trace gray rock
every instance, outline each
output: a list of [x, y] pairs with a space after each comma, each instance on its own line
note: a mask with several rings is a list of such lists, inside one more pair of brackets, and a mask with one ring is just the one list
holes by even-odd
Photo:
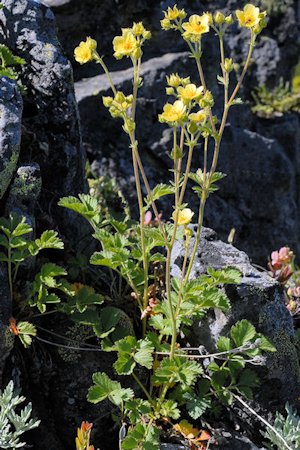
[[1, 77], [0, 80], [0, 201], [5, 193], [13, 177], [17, 164], [20, 152], [21, 132], [22, 98], [18, 88], [16, 82], [5, 77]]
[[31, 225], [34, 230], [35, 228], [35, 211], [36, 203], [41, 192], [42, 183], [41, 178], [40, 169], [37, 164], [28, 164], [19, 167], [17, 170], [16, 175], [10, 188], [8, 198], [6, 204], [6, 214], [13, 213], [21, 216], [25, 216], [27, 223]]
[[23, 57], [26, 63], [22, 69], [21, 79], [27, 89], [24, 104], [23, 124], [24, 128], [22, 150], [21, 148], [22, 161], [27, 162], [34, 161], [40, 165], [43, 187], [40, 202], [44, 213], [54, 217], [60, 227], [62, 233], [72, 230], [74, 240], [78, 236], [81, 221], [74, 221], [71, 215], [62, 208], [57, 208], [57, 203], [60, 197], [68, 195], [75, 195], [86, 190], [84, 174], [85, 166], [85, 158], [80, 136], [78, 111], [74, 93], [71, 65], [64, 55], [57, 39], [55, 21], [54, 17], [49, 8], [31, 0], [3, 0], [4, 8], [0, 13], [0, 18], [3, 23], [0, 33], [0, 41], [6, 44], [18, 55]]
[[[203, 273], [210, 267], [217, 269], [230, 266], [238, 268], [244, 274], [240, 286], [232, 286], [225, 290], [231, 302], [231, 309], [227, 314], [217, 311], [213, 314], [207, 315], [205, 319], [194, 326], [193, 331], [193, 340], [196, 345], [204, 344], [208, 351], [214, 351], [216, 341], [220, 335], [225, 334], [234, 323], [242, 319], [247, 319], [262, 333], [268, 337], [276, 347], [277, 351], [268, 355], [265, 371], [262, 372], [263, 380], [257, 396], [257, 402], [262, 405], [266, 405], [276, 398], [279, 403], [288, 401], [294, 403], [298, 395], [300, 386], [300, 370], [297, 352], [295, 345], [295, 337], [292, 319], [285, 306], [280, 285], [264, 272], [260, 272], [251, 265], [249, 259], [245, 253], [238, 250], [234, 247], [217, 239], [216, 234], [211, 230], [204, 228], [199, 249], [191, 276], [195, 277]], [[181, 245], [176, 243], [172, 256], [173, 262], [172, 275], [177, 276], [180, 270], [177, 264], [182, 258], [183, 252]]]

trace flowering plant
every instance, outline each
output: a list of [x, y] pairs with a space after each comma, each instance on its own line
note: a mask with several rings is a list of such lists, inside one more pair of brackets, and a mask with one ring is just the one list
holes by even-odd
[[[229, 307], [229, 301], [221, 286], [241, 282], [241, 273], [232, 267], [221, 270], [209, 269], [206, 274], [191, 280], [191, 273], [199, 244], [206, 200], [217, 189], [216, 184], [224, 175], [216, 170], [223, 133], [230, 108], [241, 102], [237, 96], [250, 62], [256, 38], [266, 24], [265, 13], [252, 5], [246, 5], [243, 11], [235, 11], [240, 26], [249, 29], [250, 41], [248, 55], [235, 87], [231, 93], [229, 87], [230, 75], [234, 68], [233, 60], [224, 56], [224, 32], [233, 22], [233, 16], [219, 12], [188, 16], [185, 11], [174, 6], [165, 11], [161, 25], [163, 29], [177, 31], [186, 42], [199, 71], [199, 83], [174, 73], [167, 77], [166, 95], [175, 99], [167, 102], [157, 120], [171, 128], [173, 136], [172, 155], [174, 180], [168, 184], [160, 184], [151, 189], [146, 176], [136, 135], [136, 113], [138, 92], [142, 83], [141, 68], [144, 44], [152, 35], [141, 23], [135, 23], [113, 39], [114, 56], [118, 59], [125, 57], [131, 60], [133, 68], [133, 90], [129, 94], [117, 90], [103, 58], [98, 55], [96, 42], [89, 37], [75, 49], [75, 58], [81, 65], [91, 60], [101, 65], [110, 83], [112, 95], [103, 97], [103, 103], [113, 118], [121, 119], [130, 143], [139, 209], [139, 224], [131, 220], [117, 221], [112, 216], [102, 217], [98, 204], [92, 196], [68, 197], [60, 200], [60, 205], [77, 212], [87, 219], [94, 231], [93, 235], [100, 243], [102, 249], [91, 256], [91, 264], [109, 268], [125, 280], [130, 289], [142, 322], [141, 328], [117, 340], [103, 334], [103, 349], [116, 352], [115, 371], [117, 375], [132, 375], [137, 389], [125, 388], [102, 372], [95, 373], [87, 399], [94, 404], [107, 399], [120, 408], [120, 424], [130, 426], [121, 440], [121, 449], [158, 449], [161, 437], [167, 431], [181, 436], [194, 448], [205, 448], [210, 435], [183, 421], [176, 423], [186, 413], [195, 421], [216, 401], [230, 405], [236, 392], [251, 399], [252, 389], [259, 383], [255, 372], [245, 367], [246, 363], [259, 364], [263, 361], [262, 351], [274, 351], [274, 347], [246, 320], [240, 321], [231, 328], [229, 337], [222, 337], [218, 340], [216, 353], [210, 355], [188, 346], [187, 329], [194, 321], [203, 317], [210, 307], [226, 311]], [[221, 60], [221, 74], [216, 77], [224, 88], [224, 110], [220, 123], [213, 113], [214, 99], [206, 84], [202, 64], [202, 40], [213, 29], [219, 40]], [[171, 255], [177, 240], [184, 242], [185, 253], [182, 264], [180, 277], [171, 277]], [[190, 226], [194, 213], [185, 202], [186, 187], [190, 180], [195, 184], [194, 190], [199, 197], [197, 228]], [[170, 222], [163, 221], [156, 204], [157, 200], [166, 195], [174, 197], [174, 211]], [[192, 156], [202, 140], [203, 144], [203, 164], [195, 173], [191, 169]], [[208, 150], [210, 140], [214, 146], [212, 163], [209, 168]], [[147, 197], [143, 197], [142, 183], [146, 189]], [[188, 150], [186, 157], [184, 153], [185, 146]]]

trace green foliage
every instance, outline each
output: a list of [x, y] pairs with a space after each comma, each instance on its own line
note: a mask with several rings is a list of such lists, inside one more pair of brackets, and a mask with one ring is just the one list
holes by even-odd
[[0, 218], [0, 247], [2, 247], [4, 251], [0, 252], [0, 261], [4, 262], [7, 264], [11, 298], [13, 297], [13, 281], [16, 281], [19, 267], [25, 260], [33, 256], [37, 256], [39, 252], [45, 249], [64, 249], [64, 244], [58, 237], [57, 231], [44, 231], [40, 237], [34, 240], [30, 239], [33, 231], [31, 226], [26, 223], [26, 218], [14, 214], [10, 214], [9, 218]]
[[265, 118], [272, 118], [277, 116], [281, 116], [288, 112], [300, 112], [300, 94], [292, 90], [288, 82], [284, 83], [281, 78], [279, 85], [271, 91], [265, 86], [258, 87], [252, 94], [255, 104], [252, 108], [252, 111], [260, 117]]
[[190, 386], [194, 385], [197, 379], [203, 372], [202, 368], [197, 362], [188, 360], [183, 357], [176, 357], [173, 359], [163, 359], [160, 365], [155, 372], [153, 377], [153, 381], [154, 385], [159, 385], [167, 383], [180, 383], [181, 386]]
[[198, 169], [196, 173], [189, 173], [189, 178], [197, 184], [199, 186], [194, 186], [193, 189], [198, 195], [200, 199], [203, 191], [207, 191], [208, 194], [216, 191], [220, 188], [215, 184], [226, 176], [226, 175], [220, 172], [214, 172], [212, 175], [209, 173], [204, 174], [203, 170], [202, 169]]
[[241, 320], [231, 327], [230, 333], [230, 337], [221, 336], [217, 342], [217, 348], [220, 352], [219, 356], [223, 364], [219, 365], [216, 361], [211, 362], [209, 369], [211, 373], [212, 386], [217, 396], [226, 404], [231, 404], [233, 400], [232, 392], [236, 391], [251, 400], [253, 396], [253, 390], [259, 383], [257, 376], [251, 369], [245, 368], [246, 364], [253, 361], [259, 363], [262, 359], [262, 353], [265, 351], [273, 352], [277, 350], [274, 347], [266, 338], [256, 331], [255, 327], [251, 323], [246, 320]]
[[[15, 66], [26, 64], [24, 59], [17, 56], [13, 55], [12, 51], [5, 45], [4, 44], [0, 44], [0, 76], [4, 76], [9, 78], [15, 80], [19, 77], [15, 69]], [[1, 10], [3, 8], [3, 4], [2, 6]]]
[[[31, 418], [32, 411], [32, 407], [31, 403], [27, 404], [23, 409], [19, 410], [20, 406], [19, 405], [25, 401], [25, 397], [20, 396], [14, 392], [14, 385], [13, 381], [11, 381], [0, 395], [0, 445], [1, 449], [12, 449], [23, 448], [27, 444], [19, 439], [24, 433], [38, 427], [41, 421]], [[14, 410], [18, 409], [18, 413]]]
[[29, 298], [28, 301], [30, 306], [36, 306], [42, 314], [45, 312], [48, 304], [53, 304], [60, 303], [61, 300], [58, 293], [63, 293], [67, 295], [72, 295], [71, 286], [62, 278], [68, 274], [65, 269], [53, 263], [46, 263], [41, 268], [40, 272], [36, 276], [30, 288]]
[[[265, 444], [268, 449], [273, 449], [282, 450], [283, 448], [300, 449], [300, 418], [289, 404], [286, 404], [286, 418], [281, 413], [277, 412], [275, 420], [273, 426], [276, 431], [283, 438], [281, 439], [271, 428], [267, 428], [265, 432], [262, 432], [263, 436], [268, 440]], [[284, 447], [283, 441], [288, 445]]]
[[24, 347], [27, 348], [31, 345], [32, 341], [32, 337], [36, 336], [37, 332], [35, 326], [32, 324], [28, 322], [24, 321], [20, 321], [17, 325], [18, 332], [18, 336]]
[[137, 364], [144, 367], [148, 369], [152, 368], [153, 359], [153, 355], [154, 348], [151, 342], [146, 339], [137, 341], [134, 336], [128, 336], [123, 339], [118, 341], [116, 344], [116, 349], [118, 356], [118, 358], [114, 365], [117, 374], [122, 375], [128, 375], [132, 373]]
[[108, 398], [114, 405], [119, 406], [123, 405], [127, 401], [131, 400], [134, 395], [132, 389], [128, 388], [126, 389], [122, 388], [120, 383], [116, 381], [111, 380], [105, 373], [98, 372], [93, 374], [93, 380], [94, 384], [89, 390], [87, 398], [91, 403], [98, 403]]
[[122, 442], [121, 447], [122, 450], [157, 450], [159, 447], [159, 434], [158, 429], [151, 425], [150, 426], [142, 423], [139, 423], [129, 430], [128, 434]]

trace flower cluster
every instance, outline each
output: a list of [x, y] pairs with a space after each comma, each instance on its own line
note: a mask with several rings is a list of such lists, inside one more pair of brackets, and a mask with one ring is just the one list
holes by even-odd
[[[233, 18], [232, 14], [226, 16], [225, 14], [218, 10], [213, 16], [210, 12], [206, 12], [201, 15], [195, 14], [191, 15], [188, 20], [183, 22], [187, 15], [184, 9], [178, 10], [176, 4], [173, 8], [169, 7], [167, 11], [164, 11], [164, 19], [160, 21], [162, 29], [166, 31], [172, 29], [180, 31], [184, 39], [194, 44], [199, 44], [201, 41], [202, 35], [208, 33], [211, 28], [218, 33], [222, 33], [223, 34], [227, 27], [233, 23]], [[246, 4], [243, 10], [236, 10], [236, 17], [240, 26], [247, 28], [254, 32], [255, 34], [259, 34], [266, 25], [266, 12], [261, 12], [258, 7], [251, 4]]]
[[159, 116], [159, 121], [162, 123], [167, 123], [172, 127], [184, 124], [188, 124], [189, 132], [193, 134], [205, 126], [209, 115], [209, 109], [214, 105], [214, 100], [210, 91], [205, 91], [203, 86], [197, 86], [190, 81], [190, 77], [182, 78], [176, 73], [174, 73], [167, 77], [168, 86], [166, 89], [166, 93], [175, 97], [176, 101], [173, 103], [168, 103], [164, 106], [163, 111]]
[[125, 96], [123, 92], [119, 91], [115, 94], [114, 98], [109, 96], [104, 96], [102, 99], [103, 103], [106, 108], [108, 108], [110, 113], [113, 118], [123, 117], [126, 112], [131, 108], [133, 100], [133, 96], [131, 95]]

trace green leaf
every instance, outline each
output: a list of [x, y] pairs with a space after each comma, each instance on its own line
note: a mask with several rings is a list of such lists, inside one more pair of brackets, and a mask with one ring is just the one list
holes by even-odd
[[118, 358], [114, 365], [115, 371], [120, 375], [127, 375], [133, 372], [136, 365], [136, 363], [144, 367], [151, 369], [153, 361], [153, 355], [154, 348], [151, 342], [146, 339], [137, 341], [134, 336], [128, 336], [123, 339], [117, 342], [116, 343], [116, 349], [118, 353]]
[[203, 374], [203, 371], [200, 365], [194, 361], [190, 361], [183, 357], [176, 357], [171, 360], [166, 358], [162, 361], [160, 365], [156, 370], [153, 377], [153, 381], [155, 385], [160, 385], [166, 383], [180, 383], [185, 386], [190, 386], [194, 384], [199, 375]]
[[177, 420], [180, 416], [180, 411], [178, 407], [178, 403], [173, 400], [169, 399], [164, 401], [160, 404], [159, 413], [163, 418], [167, 418], [167, 419], [171, 418], [175, 420]]
[[19, 338], [25, 348], [27, 348], [31, 345], [32, 341], [32, 337], [30, 336], [36, 336], [37, 332], [37, 331], [34, 325], [30, 323], [25, 321], [22, 321], [17, 323], [18, 335]]
[[210, 268], [207, 269], [208, 274], [213, 278], [216, 284], [240, 284], [242, 277], [242, 273], [237, 269], [229, 267], [219, 270], [217, 270]]
[[260, 340], [261, 341], [259, 345], [259, 349], [264, 351], [271, 352], [275, 352], [277, 351], [275, 346], [263, 335], [259, 333], [258, 332], [257, 336]]
[[132, 428], [128, 430], [128, 434], [122, 442], [121, 447], [122, 450], [157, 450], [160, 448], [159, 441], [159, 432], [157, 428], [152, 425], [151, 426], [141, 423], [139, 423]]
[[227, 337], [221, 336], [218, 340], [216, 346], [217, 344], [217, 349], [221, 352], [229, 351], [232, 350], [231, 340]]
[[202, 416], [211, 405], [211, 401], [209, 397], [205, 398], [206, 397], [199, 397], [199, 395], [192, 393], [186, 393], [183, 397], [186, 402], [186, 406], [188, 413], [192, 419], [196, 420]]
[[[164, 184], [159, 184], [153, 189], [152, 194], [152, 200], [155, 201], [159, 200], [162, 197], [168, 195], [174, 194], [175, 190], [175, 188], [173, 186]], [[147, 210], [151, 204], [151, 199], [150, 197], [149, 194], [145, 200], [146, 206], [145, 205], [145, 210]]]
[[145, 400], [139, 399], [134, 399], [127, 401], [125, 406], [126, 408], [125, 415], [129, 417], [130, 423], [135, 424], [141, 421], [142, 416], [148, 416], [151, 411], [151, 407], [149, 402]]
[[56, 231], [52, 230], [48, 230], [44, 232], [43, 232], [39, 239], [36, 239], [29, 247], [30, 253], [33, 255], [37, 255], [41, 250], [46, 249], [63, 249], [64, 245], [63, 241], [59, 238], [58, 239], [58, 234]]
[[2, 67], [25, 64], [25, 60], [24, 59], [14, 55], [10, 49], [5, 45], [4, 44], [0, 44], [0, 58], [2, 62]]
[[71, 196], [62, 198], [58, 203], [58, 205], [69, 209], [85, 217], [88, 221], [93, 220], [98, 224], [100, 221], [100, 217], [98, 201], [96, 198], [86, 194], [80, 194], [79, 199], [75, 197]]
[[244, 319], [235, 324], [231, 328], [230, 334], [237, 347], [239, 347], [246, 344], [247, 343], [251, 342], [256, 336], [256, 331], [254, 326], [249, 322], [245, 319]]
[[87, 400], [92, 403], [98, 403], [108, 398], [111, 402], [117, 406], [121, 405], [125, 402], [133, 398], [134, 393], [131, 388], [124, 389], [119, 382], [111, 380], [106, 373], [102, 372], [98, 372], [93, 374], [93, 378], [94, 386], [90, 387], [87, 396]]

